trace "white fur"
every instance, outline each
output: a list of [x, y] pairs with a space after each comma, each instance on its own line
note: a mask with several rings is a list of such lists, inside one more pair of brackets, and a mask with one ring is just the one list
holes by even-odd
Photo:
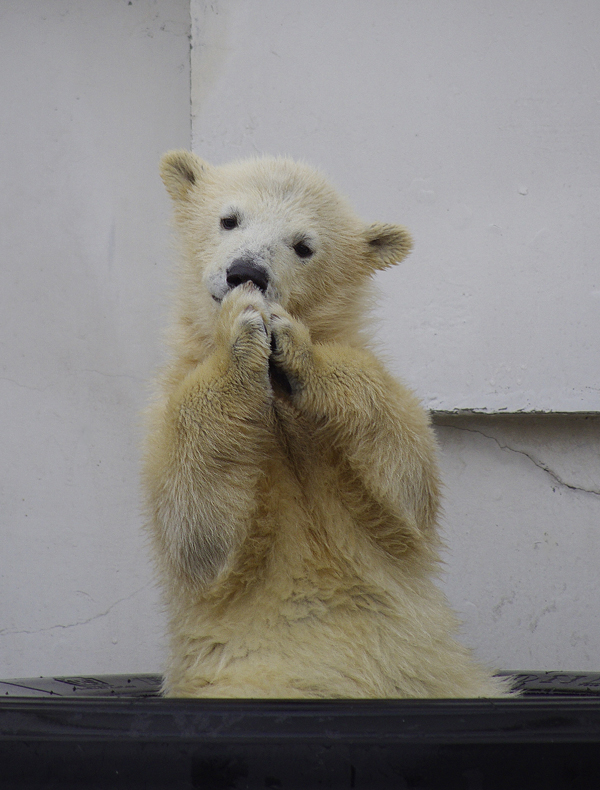
[[[363, 223], [318, 172], [285, 159], [260, 159], [214, 168], [190, 153], [179, 151], [164, 156], [161, 173], [173, 201], [183, 251], [171, 362], [159, 381], [160, 396], [150, 411], [144, 475], [152, 538], [170, 617], [171, 651], [164, 692], [176, 696], [297, 697], [429, 697], [500, 696], [506, 690], [455, 641], [456, 621], [436, 584], [438, 487], [435, 444], [428, 418], [412, 393], [392, 378], [370, 350], [365, 324], [371, 273], [401, 260], [411, 248], [410, 236], [402, 226]], [[264, 293], [251, 283], [230, 288], [226, 279], [232, 263], [240, 258], [253, 262], [269, 279]], [[302, 259], [294, 247], [300, 239], [313, 253]], [[235, 215], [239, 226], [225, 230], [220, 220]]]

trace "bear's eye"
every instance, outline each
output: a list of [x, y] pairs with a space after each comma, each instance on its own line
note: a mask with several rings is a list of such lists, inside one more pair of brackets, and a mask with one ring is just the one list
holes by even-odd
[[299, 242], [292, 246], [296, 254], [301, 258], [307, 258], [313, 256], [313, 251], [308, 245], [303, 242]]
[[231, 230], [237, 227], [239, 223], [238, 217], [236, 215], [232, 215], [221, 218], [220, 223], [222, 228], [226, 230]]

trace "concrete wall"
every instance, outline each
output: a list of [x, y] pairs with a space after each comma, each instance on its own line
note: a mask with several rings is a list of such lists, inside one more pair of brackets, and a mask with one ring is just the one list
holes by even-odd
[[158, 362], [169, 256], [168, 201], [156, 170], [163, 150], [189, 144], [189, 4], [183, 0], [138, 0], [134, 2], [53, 0], [32, 3], [4, 0], [0, 6], [0, 138], [1, 176], [0, 393], [2, 412], [0, 507], [0, 677], [157, 669], [159, 665], [162, 624], [142, 536], [138, 482], [139, 413], [146, 401], [148, 375]]
[[191, 2], [193, 51], [190, 75], [188, 0], [46, 0], [34, 3], [7, 0], [0, 5], [0, 167], [4, 189], [0, 195], [0, 396], [3, 416], [0, 449], [0, 677], [161, 670], [163, 619], [141, 530], [138, 478], [139, 414], [148, 396], [147, 383], [159, 361], [173, 255], [169, 249], [169, 202], [157, 174], [157, 160], [166, 149], [190, 145], [190, 77], [195, 151], [215, 163], [261, 151], [302, 157], [326, 170], [366, 218], [405, 222], [415, 232], [416, 250], [401, 268], [383, 277], [383, 338], [396, 370], [435, 408], [446, 494], [444, 529], [448, 545], [445, 590], [465, 620], [464, 637], [482, 658], [502, 668], [599, 670], [600, 427], [598, 417], [570, 415], [448, 415], [439, 409], [586, 409], [597, 412], [598, 333], [592, 309], [597, 281], [597, 85], [593, 40], [600, 16], [593, 2], [506, 4], [328, 1], [294, 0]]
[[382, 306], [384, 337], [396, 372], [411, 381], [433, 410], [474, 409], [485, 411], [597, 411], [600, 400], [600, 299], [598, 229], [600, 222], [600, 96], [599, 61], [600, 5], [589, 0], [562, 3], [551, 0], [506, 0], [502, 2], [389, 0], [221, 0], [217, 2], [193, 1], [192, 102], [194, 150], [216, 162], [263, 152], [287, 154], [321, 166], [367, 219], [403, 222], [414, 232], [415, 251], [403, 265], [380, 276], [388, 297]]
[[470, 417], [437, 416], [435, 420], [441, 449], [441, 466], [445, 489], [444, 536], [447, 546], [444, 588], [464, 622], [464, 641], [475, 648], [478, 655], [495, 666], [510, 668], [600, 671], [599, 576], [600, 558], [600, 418], [552, 415], [497, 415]]

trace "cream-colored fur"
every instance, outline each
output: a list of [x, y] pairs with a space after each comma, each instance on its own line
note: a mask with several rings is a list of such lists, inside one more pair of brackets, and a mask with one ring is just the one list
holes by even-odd
[[[214, 168], [187, 151], [175, 151], [164, 156], [160, 172], [173, 201], [183, 251], [176, 325], [172, 337], [173, 358], [160, 380], [160, 395], [150, 412], [144, 474], [153, 543], [170, 616], [171, 654], [164, 685], [166, 695], [216, 697], [448, 697], [499, 696], [505, 689], [455, 641], [456, 621], [436, 584], [438, 485], [435, 443], [427, 417], [414, 395], [392, 378], [370, 350], [365, 324], [371, 274], [404, 258], [412, 243], [403, 227], [381, 224], [365, 226], [319, 173], [289, 160], [264, 158]], [[227, 275], [236, 260], [262, 276], [263, 283], [227, 283]]]

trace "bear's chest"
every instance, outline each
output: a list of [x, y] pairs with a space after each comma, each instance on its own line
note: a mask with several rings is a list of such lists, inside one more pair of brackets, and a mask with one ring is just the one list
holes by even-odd
[[316, 469], [334, 465], [331, 442], [326, 439], [324, 422], [307, 417], [287, 399], [282, 397], [275, 400], [273, 408], [273, 457], [286, 466], [302, 482], [306, 483], [313, 475]]

